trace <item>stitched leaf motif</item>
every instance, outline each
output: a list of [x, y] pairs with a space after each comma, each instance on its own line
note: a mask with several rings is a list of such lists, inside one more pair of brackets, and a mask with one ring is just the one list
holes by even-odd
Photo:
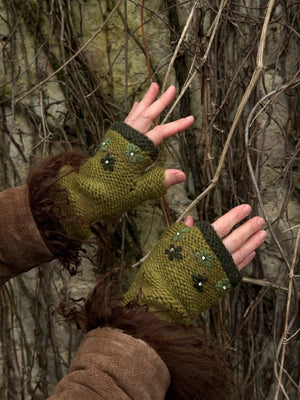
[[204, 289], [204, 285], [207, 280], [207, 278], [201, 275], [193, 275], [191, 276], [194, 283], [193, 286], [197, 291], [201, 293]]
[[169, 248], [165, 250], [165, 254], [168, 255], [169, 260], [172, 261], [176, 258], [177, 259], [181, 260], [183, 258], [181, 253], [182, 251], [182, 247], [180, 246], [175, 247], [172, 243]]
[[103, 158], [102, 157], [101, 162], [103, 165], [103, 169], [105, 170], [114, 171], [114, 165], [116, 161], [110, 154], [106, 154], [105, 158]]
[[223, 293], [230, 289], [231, 288], [231, 284], [228, 278], [226, 278], [222, 281], [218, 281], [215, 286], [216, 286], [216, 288], [219, 292]]
[[184, 239], [185, 235], [185, 233], [190, 232], [190, 228], [188, 227], [186, 227], [184, 228], [179, 231], [173, 236], [173, 240], [176, 242], [179, 239]]
[[214, 259], [214, 257], [213, 255], [209, 255], [207, 251], [206, 250], [202, 250], [200, 251], [195, 253], [195, 257], [196, 257], [200, 264], [200, 265], [204, 265], [210, 268], [212, 268], [212, 263]]
[[129, 161], [134, 164], [143, 162], [144, 160], [144, 156], [138, 153], [142, 150], [139, 147], [131, 143], [129, 143], [123, 153], [127, 156]]
[[110, 143], [111, 142], [109, 138], [107, 138], [106, 140], [105, 138], [105, 142], [104, 140], [101, 145], [101, 149], [104, 151], [108, 150]]

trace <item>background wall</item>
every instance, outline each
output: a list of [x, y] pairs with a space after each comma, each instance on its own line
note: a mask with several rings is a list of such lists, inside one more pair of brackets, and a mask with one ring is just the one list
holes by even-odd
[[295, 0], [237, 1], [103, 0], [0, 0], [0, 189], [23, 184], [30, 166], [42, 156], [76, 148], [93, 155], [108, 125], [117, 120], [123, 120], [135, 100], [139, 100], [152, 80], [158, 82], [163, 90], [170, 84], [177, 85], [178, 95], [175, 103], [159, 122], [193, 114], [196, 121], [192, 128], [167, 141], [161, 150], [160, 161], [167, 167], [182, 168], [187, 175], [186, 183], [170, 189], [164, 202], [149, 202], [106, 226], [104, 235], [94, 236], [78, 274], [72, 277], [56, 262], [40, 267], [12, 280], [0, 289], [0, 399], [46, 399], [66, 371], [83, 334], [75, 327], [67, 325], [55, 310], [60, 303], [72, 298], [80, 299], [88, 293], [101, 273], [116, 266], [123, 266], [119, 289], [126, 287], [138, 268], [133, 266], [155, 243], [168, 224], [184, 217], [187, 212], [195, 217], [212, 221], [234, 206], [247, 201], [253, 206], [253, 213], [262, 215], [267, 219], [268, 238], [252, 264], [244, 271], [242, 284], [210, 310], [199, 316], [199, 325], [231, 350], [231, 364], [239, 390], [238, 399], [299, 399], [299, 274], [300, 182], [299, 177], [300, 111], [300, 20], [299, 3]]

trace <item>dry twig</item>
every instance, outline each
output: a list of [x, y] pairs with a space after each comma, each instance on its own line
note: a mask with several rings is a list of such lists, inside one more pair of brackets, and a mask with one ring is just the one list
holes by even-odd
[[[258, 48], [257, 59], [257, 65], [253, 74], [250, 82], [243, 96], [234, 118], [232, 125], [227, 138], [215, 173], [210, 185], [194, 200], [180, 216], [177, 220], [177, 222], [183, 220], [194, 207], [198, 204], [200, 200], [204, 197], [216, 186], [220, 176], [225, 160], [226, 155], [228, 151], [229, 146], [238, 123], [242, 115], [242, 113], [248, 101], [251, 94], [256, 86], [259, 79], [264, 68], [263, 63], [263, 57], [265, 46], [267, 34], [267, 30], [272, 11], [276, 0], [270, 0], [268, 4], [268, 8], [266, 14], [263, 25], [259, 44]], [[217, 23], [214, 25], [217, 26]]]

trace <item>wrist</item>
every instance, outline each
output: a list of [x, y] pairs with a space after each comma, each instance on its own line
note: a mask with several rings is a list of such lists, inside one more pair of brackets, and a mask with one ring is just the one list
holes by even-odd
[[62, 166], [68, 166], [74, 170], [76, 170], [85, 162], [86, 158], [82, 155], [69, 152], [50, 157], [41, 161], [30, 171], [27, 182], [30, 207], [33, 217], [41, 235], [50, 252], [52, 253], [54, 258], [58, 259], [68, 270], [70, 274], [74, 274], [81, 261], [80, 252], [81, 246], [81, 242], [66, 235], [61, 222], [61, 211], [62, 203], [57, 197], [58, 186], [57, 182]]

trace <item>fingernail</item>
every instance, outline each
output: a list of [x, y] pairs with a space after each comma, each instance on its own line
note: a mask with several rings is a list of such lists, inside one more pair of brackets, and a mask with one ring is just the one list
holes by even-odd
[[151, 82], [149, 89], [152, 89], [150, 90], [155, 89], [158, 87], [158, 84], [155, 82]]
[[185, 118], [187, 121], [194, 121], [194, 117], [193, 116], [189, 116]]
[[175, 85], [170, 85], [167, 90], [168, 91], [173, 91], [175, 87], [173, 86]]
[[258, 222], [256, 223], [260, 226], [263, 226], [265, 223], [264, 219], [260, 217], [259, 217], [256, 222]]
[[165, 178], [164, 182], [167, 188], [171, 186], [175, 185], [184, 181], [185, 180], [185, 176], [184, 172], [180, 171], [166, 171]]
[[187, 216], [184, 221], [184, 222], [187, 226], [192, 227], [193, 225], [193, 220], [192, 216]]
[[247, 205], [244, 206], [243, 211], [245, 214], [248, 213], [250, 213], [251, 209], [251, 206], [247, 204]]
[[260, 234], [260, 238], [264, 240], [265, 240], [267, 236], [267, 232], [265, 231], [261, 231]]
[[182, 182], [185, 180], [185, 176], [184, 172], [180, 171], [177, 172], [172, 175], [172, 176], [174, 184]]

